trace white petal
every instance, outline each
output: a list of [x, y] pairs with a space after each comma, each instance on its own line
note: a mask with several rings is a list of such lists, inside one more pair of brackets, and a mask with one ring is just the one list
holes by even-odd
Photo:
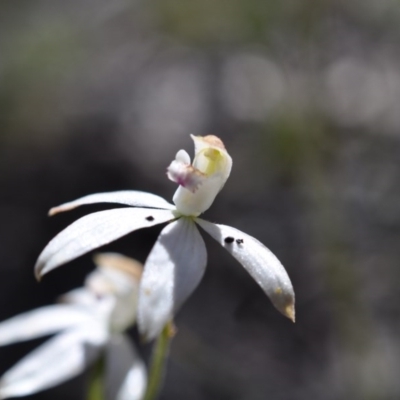
[[139, 295], [138, 322], [140, 332], [149, 340], [153, 339], [159, 334], [166, 323], [173, 318], [174, 313], [194, 290], [203, 276], [207, 259], [207, 255], [204, 243], [195, 225], [191, 219], [184, 217], [170, 224], [162, 231], [145, 264]]
[[0, 381], [0, 399], [29, 395], [54, 386], [67, 380], [81, 373], [86, 366], [91, 363], [98, 353], [100, 348], [107, 342], [108, 335], [103, 327], [92, 322], [82, 326], [78, 329], [73, 329], [55, 337], [38, 348], [18, 362], [17, 364], [4, 374]]
[[121, 386], [116, 398], [110, 398], [110, 400], [116, 399], [117, 400], [139, 400], [143, 399], [144, 394], [146, 390], [147, 380], [147, 374], [146, 370], [145, 365], [140, 359], [136, 358], [130, 368], [126, 375], [125, 379]]
[[175, 158], [178, 161], [184, 163], [188, 165], [192, 162], [191, 161], [189, 154], [186, 151], [181, 149], [181, 150], [178, 151]]
[[167, 175], [170, 180], [176, 183], [190, 191], [190, 192], [195, 193], [204, 180], [206, 176], [190, 165], [190, 157], [185, 150], [179, 150], [175, 158], [167, 168]]
[[106, 390], [106, 400], [141, 400], [146, 389], [147, 381], [147, 375], [145, 365], [137, 353], [133, 344], [126, 335], [114, 334], [107, 345], [106, 352], [105, 384]]
[[61, 303], [65, 303], [74, 305], [78, 305], [81, 307], [90, 307], [93, 309], [98, 301], [98, 297], [96, 295], [86, 288], [78, 288], [68, 292], [63, 295], [59, 296], [58, 301]]
[[69, 292], [64, 295], [60, 296], [58, 300], [68, 304], [68, 307], [73, 307], [77, 308], [88, 315], [91, 318], [95, 317], [99, 320], [103, 320], [104, 323], [109, 324], [111, 316], [116, 306], [117, 300], [115, 296], [109, 294], [101, 295], [100, 296], [92, 292], [86, 288], [79, 288]]
[[142, 207], [157, 208], [171, 210], [175, 208], [172, 204], [169, 203], [161, 197], [150, 193], [139, 191], [118, 191], [114, 192], [107, 192], [88, 195], [73, 201], [65, 203], [59, 206], [52, 208], [49, 212], [50, 217], [60, 212], [68, 211], [80, 206], [98, 203], [115, 203], [138, 207]]
[[227, 226], [214, 224], [201, 219], [196, 219], [196, 222], [236, 258], [244, 267], [256, 281], [270, 298], [276, 308], [286, 316], [294, 321], [294, 291], [290, 280], [283, 266], [273, 253], [260, 242], [256, 239], [234, 228]]
[[68, 328], [86, 321], [91, 318], [89, 313], [77, 306], [69, 305], [54, 305], [45, 307], [18, 315], [5, 321], [0, 324], [0, 345], [5, 345], [21, 341], [33, 339], [42, 336], [52, 334], [63, 329]]
[[181, 162], [174, 159], [167, 169], [167, 175], [170, 180], [176, 183], [190, 191], [191, 193], [195, 193], [203, 182], [206, 180], [206, 176], [192, 166]]
[[69, 226], [50, 241], [38, 258], [35, 268], [35, 274], [38, 279], [51, 270], [76, 258], [94, 249], [111, 242], [135, 230], [156, 225], [174, 219], [175, 217], [173, 212], [168, 210], [151, 210], [140, 208], [121, 208], [93, 213], [81, 218]]

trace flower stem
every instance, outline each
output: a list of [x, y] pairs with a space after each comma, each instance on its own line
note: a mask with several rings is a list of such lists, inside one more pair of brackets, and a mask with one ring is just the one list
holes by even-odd
[[102, 356], [95, 364], [93, 367], [90, 379], [90, 384], [88, 393], [87, 400], [105, 400], [104, 387], [103, 377], [104, 371], [104, 359]]
[[175, 333], [175, 328], [172, 322], [167, 323], [158, 337], [155, 345], [153, 349], [151, 364], [149, 374], [149, 379], [147, 388], [146, 393], [143, 400], [155, 400], [159, 393], [164, 380], [165, 372], [165, 365], [168, 356], [170, 345], [171, 340]]

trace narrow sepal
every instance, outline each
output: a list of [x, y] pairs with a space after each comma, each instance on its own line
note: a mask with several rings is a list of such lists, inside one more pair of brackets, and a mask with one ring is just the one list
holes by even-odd
[[139, 191], [130, 191], [121, 191], [98, 193], [85, 196], [75, 200], [50, 209], [49, 215], [52, 216], [58, 213], [68, 211], [83, 205], [86, 205], [98, 203], [113, 203], [122, 204], [135, 207], [144, 207], [164, 209], [171, 210], [175, 208], [174, 206], [161, 197], [150, 193]]
[[266, 247], [256, 239], [244, 233], [237, 229], [227, 226], [214, 224], [197, 217], [196, 222], [239, 261], [261, 287], [269, 297], [276, 308], [283, 314], [294, 322], [295, 318], [295, 311], [294, 306], [295, 298], [293, 288], [289, 277], [285, 269], [275, 255]]
[[13, 367], [4, 374], [0, 380], [0, 399], [30, 395], [57, 385], [81, 373], [86, 367], [98, 354], [99, 350], [106, 342], [108, 338], [108, 333], [92, 321], [89, 324], [83, 325], [76, 329], [69, 330], [53, 338], [29, 354], [21, 360]]
[[149, 340], [154, 339], [161, 331], [167, 322], [171, 320], [174, 314], [198, 285], [204, 273], [207, 260], [207, 255], [204, 243], [199, 232], [192, 219], [184, 217], [170, 224], [163, 229], [146, 262], [140, 287], [139, 294], [138, 320], [139, 330], [144, 337]]
[[63, 329], [69, 328], [84, 322], [91, 318], [90, 313], [78, 306], [68, 305], [53, 305], [44, 307], [18, 315], [0, 323], [0, 345], [5, 345], [37, 338], [46, 335], [52, 334]]
[[135, 230], [152, 226], [166, 222], [175, 218], [174, 212], [167, 210], [152, 210], [140, 208], [121, 208], [93, 213], [79, 219], [69, 226], [50, 241], [40, 255], [35, 266], [35, 274], [38, 280], [45, 274], [61, 265], [66, 263], [92, 250], [116, 240], [129, 233]]

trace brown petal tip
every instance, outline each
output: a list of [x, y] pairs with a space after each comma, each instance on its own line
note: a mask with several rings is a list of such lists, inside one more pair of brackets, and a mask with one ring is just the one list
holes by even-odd
[[70, 210], [74, 208], [75, 207], [63, 206], [58, 206], [50, 209], [48, 213], [48, 216], [53, 216], [61, 212], [69, 211]]
[[214, 135], [198, 136], [191, 134], [192, 139], [195, 141], [197, 140], [203, 142], [203, 146], [205, 143], [207, 147], [210, 147], [222, 150], [226, 150], [224, 145], [221, 139]]
[[55, 208], [51, 208], [48, 213], [49, 218], [50, 217], [53, 216], [58, 213], [58, 207], [53, 207]]
[[218, 148], [225, 149], [225, 147], [221, 139], [220, 139], [216, 136], [212, 135], [208, 135], [203, 137], [203, 140], [210, 144], [211, 146], [218, 147]]
[[291, 304], [286, 307], [284, 311], [284, 315], [290, 319], [294, 324], [295, 322], [295, 309], [294, 304]]

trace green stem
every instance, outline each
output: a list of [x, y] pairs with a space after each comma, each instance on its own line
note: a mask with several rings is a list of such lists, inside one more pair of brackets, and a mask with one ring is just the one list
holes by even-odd
[[149, 379], [147, 388], [144, 400], [155, 400], [159, 394], [163, 381], [165, 373], [165, 365], [168, 355], [171, 340], [175, 333], [175, 329], [171, 321], [165, 325], [165, 326], [157, 339], [155, 346], [153, 349], [151, 364], [149, 374]]
[[103, 380], [104, 370], [104, 359], [102, 356], [95, 364], [93, 367], [92, 373], [90, 378], [90, 382], [87, 400], [105, 400], [104, 389], [104, 384]]

